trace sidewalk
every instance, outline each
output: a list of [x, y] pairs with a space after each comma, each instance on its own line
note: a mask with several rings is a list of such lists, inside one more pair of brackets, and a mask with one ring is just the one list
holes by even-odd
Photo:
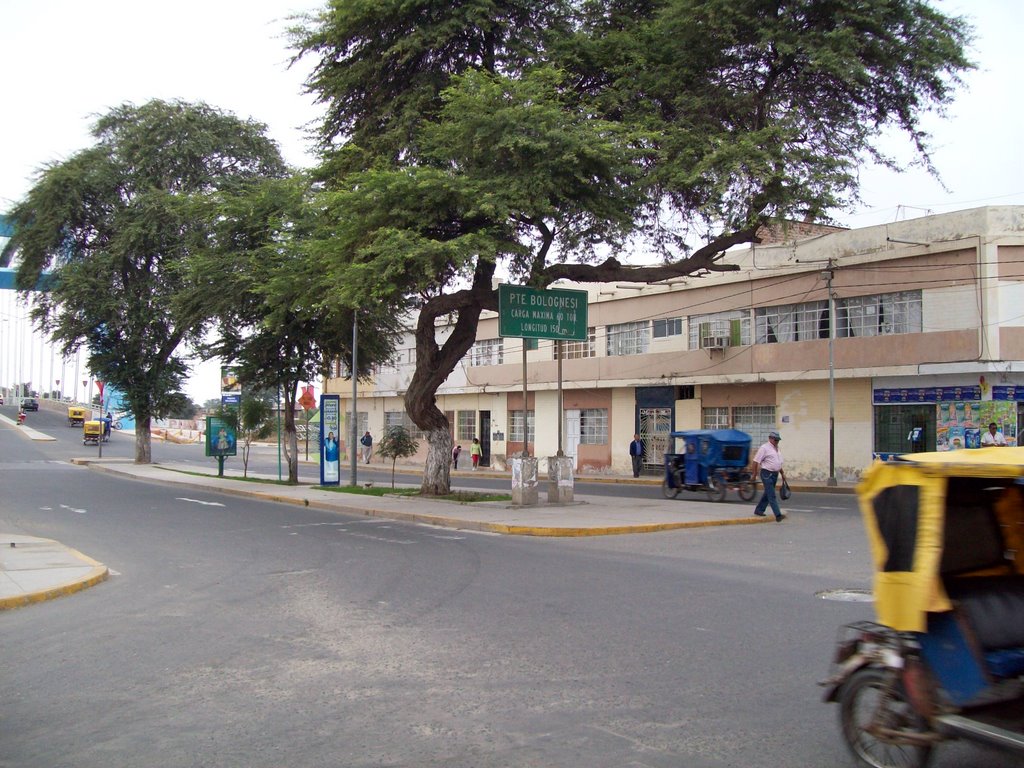
[[[710, 502], [701, 494], [682, 492], [677, 499], [664, 499], [659, 479], [612, 476], [584, 478], [588, 482], [631, 483], [650, 487], [648, 497], [627, 499], [576, 493], [571, 504], [547, 504], [546, 482], [541, 484], [537, 506], [517, 506], [507, 502], [462, 503], [407, 496], [365, 496], [303, 485], [289, 486], [243, 480], [239, 470], [225, 469], [225, 477], [217, 477], [215, 464], [199, 468], [192, 464], [164, 464], [136, 465], [129, 459], [87, 458], [73, 459], [73, 463], [130, 479], [260, 500], [286, 503], [349, 515], [360, 515], [456, 529], [525, 536], [568, 537], [633, 534], [728, 525], [777, 525], [772, 517], [754, 517], [751, 503], [740, 501], [733, 491], [723, 503]], [[0, 610], [60, 596], [98, 583], [107, 577], [107, 567], [52, 540], [0, 534]], [[852, 485], [829, 489], [822, 485], [804, 484], [792, 486], [797, 500], [801, 491], [830, 492], [852, 492]], [[488, 476], [510, 479], [508, 473], [486, 470], [472, 473], [473, 477]], [[469, 474], [461, 470], [452, 474], [452, 490], [460, 490], [459, 480]], [[276, 477], [249, 475], [254, 480], [276, 480]], [[799, 524], [790, 516], [782, 525]]]
[[[658, 482], [641, 479], [636, 482], [650, 486], [650, 498], [625, 499], [576, 493], [573, 503], [558, 505], [546, 504], [546, 485], [541, 485], [538, 506], [515, 506], [510, 502], [486, 502], [464, 503], [420, 497], [390, 496], [366, 496], [302, 485], [291, 486], [253, 482], [241, 479], [239, 471], [226, 469], [224, 478], [216, 478], [216, 466], [198, 470], [195, 465], [158, 464], [138, 465], [125, 460], [80, 459], [75, 461], [94, 469], [136, 479], [220, 492], [243, 497], [288, 503], [347, 514], [370, 516], [452, 528], [518, 535], [545, 536], [588, 536], [651, 532], [707, 526], [765, 523], [764, 519], [752, 516], [752, 504], [741, 502], [732, 492], [725, 503], [713, 503], [698, 494], [684, 492], [676, 499], [664, 499]], [[510, 479], [507, 473], [474, 472], [473, 477], [490, 476]], [[452, 476], [452, 490], [459, 490], [460, 471]], [[277, 479], [250, 473], [252, 479]], [[624, 478], [608, 478], [608, 482], [625, 482]], [[416, 487], [397, 483], [396, 487]]]
[[21, 535], [0, 534], [0, 610], [13, 608], [73, 593], [99, 583], [107, 578], [109, 571], [106, 566], [80, 553], [53, 540]]

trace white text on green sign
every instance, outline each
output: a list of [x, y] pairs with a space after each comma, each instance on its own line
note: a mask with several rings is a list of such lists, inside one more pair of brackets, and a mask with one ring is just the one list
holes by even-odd
[[539, 290], [526, 287], [503, 284], [499, 286], [499, 336], [512, 337], [564, 340], [587, 340], [587, 292], [572, 290]]

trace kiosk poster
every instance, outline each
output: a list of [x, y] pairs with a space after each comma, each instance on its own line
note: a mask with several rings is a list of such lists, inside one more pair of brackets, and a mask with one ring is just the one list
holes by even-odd
[[939, 451], [979, 448], [981, 444], [981, 437], [990, 423], [996, 423], [998, 431], [1002, 432], [1009, 446], [1017, 446], [1017, 419], [1016, 402], [1010, 401], [987, 400], [981, 401], [942, 401], [937, 404], [937, 447]]
[[320, 400], [321, 430], [320, 428], [321, 485], [340, 485], [340, 452], [339, 448], [340, 428], [340, 395], [321, 395]]
[[220, 417], [208, 416], [206, 420], [206, 456], [213, 457], [235, 456], [237, 452], [237, 442], [234, 426]]

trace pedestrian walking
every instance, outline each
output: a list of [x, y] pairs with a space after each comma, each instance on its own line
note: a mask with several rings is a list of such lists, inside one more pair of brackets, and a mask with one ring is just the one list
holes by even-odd
[[474, 437], [470, 449], [472, 468], [474, 471], [478, 468], [482, 452], [482, 447], [478, 438]]
[[461, 453], [461, 445], [456, 445], [453, 449], [452, 453], [452, 457], [453, 469], [457, 470], [459, 457]]
[[775, 517], [776, 522], [781, 522], [785, 516], [780, 509], [776, 492], [776, 485], [780, 476], [784, 483], [786, 479], [783, 467], [783, 458], [778, 448], [781, 437], [777, 431], [771, 431], [768, 436], [768, 440], [759, 448], [754, 457], [754, 477], [760, 477], [763, 487], [763, 493], [755, 508], [754, 514], [758, 516], [765, 516], [767, 507], [770, 505]]
[[645, 454], [645, 447], [643, 442], [640, 438], [639, 434], [634, 434], [633, 440], [630, 444], [629, 449], [629, 454], [631, 459], [633, 476], [635, 478], [639, 478], [642, 465], [642, 461]]
[[373, 439], [370, 432], [367, 430], [360, 440], [363, 462], [369, 465], [372, 452]]

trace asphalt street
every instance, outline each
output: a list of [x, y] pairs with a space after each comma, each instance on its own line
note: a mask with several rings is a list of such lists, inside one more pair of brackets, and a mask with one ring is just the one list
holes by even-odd
[[[0, 661], [6, 692], [0, 704], [0, 766], [481, 766], [794, 766], [851, 765], [838, 735], [835, 707], [821, 704], [816, 681], [825, 675], [838, 625], [871, 614], [870, 604], [821, 599], [832, 590], [863, 591], [871, 587], [866, 545], [856, 516], [837, 504], [787, 523], [581, 539], [525, 539], [363, 518], [119, 479], [67, 463], [82, 448], [64, 440], [38, 444], [0, 427], [0, 530], [60, 540], [110, 567], [109, 580], [74, 595], [0, 614], [6, 649]], [[990, 752], [954, 747], [940, 750], [936, 766], [1003, 767], [1013, 764]]]

